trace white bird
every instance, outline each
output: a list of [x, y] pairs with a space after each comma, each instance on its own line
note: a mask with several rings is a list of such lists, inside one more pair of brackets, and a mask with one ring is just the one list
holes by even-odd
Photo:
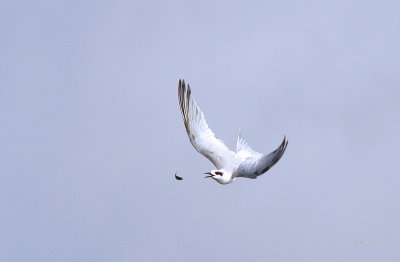
[[208, 126], [203, 113], [191, 95], [190, 85], [186, 88], [184, 80], [179, 80], [178, 90], [179, 104], [185, 127], [191, 143], [196, 150], [210, 160], [214, 164], [217, 169], [205, 174], [212, 178], [220, 184], [227, 184], [233, 182], [237, 177], [242, 177], [254, 179], [266, 172], [279, 161], [286, 149], [288, 142], [285, 137], [279, 147], [274, 151], [266, 155], [255, 151], [241, 138], [240, 131], [237, 141], [237, 145], [236, 152], [231, 151], [221, 140], [217, 139], [214, 133]]

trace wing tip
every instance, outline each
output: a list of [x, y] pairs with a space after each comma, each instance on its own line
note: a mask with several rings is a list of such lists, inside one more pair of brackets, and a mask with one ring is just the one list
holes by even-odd
[[264, 173], [274, 166], [281, 158], [285, 152], [288, 144], [288, 141], [285, 134], [284, 137], [284, 138], [281, 144], [280, 145], [274, 152], [276, 152], [276, 154], [273, 158], [272, 160], [272, 164], [264, 169], [262, 173]]
[[185, 80], [183, 79], [179, 79], [178, 84], [178, 95], [179, 105], [182, 117], [184, 122], [185, 128], [189, 133], [189, 119], [191, 99], [191, 90], [189, 84], [186, 85]]
[[285, 151], [288, 144], [288, 141], [285, 134], [284, 137], [284, 138], [279, 148], [280, 148], [284, 149], [282, 150]]
[[287, 147], [288, 143], [288, 141], [286, 137], [286, 135], [284, 135], [284, 138], [279, 148], [280, 154], [279, 152], [279, 157], [278, 161], [279, 160], [285, 151]]

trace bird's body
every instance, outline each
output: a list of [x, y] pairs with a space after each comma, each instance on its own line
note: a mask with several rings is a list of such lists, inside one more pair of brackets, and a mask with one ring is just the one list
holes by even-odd
[[191, 96], [191, 92], [190, 85], [186, 88], [184, 80], [179, 80], [178, 92], [180, 111], [181, 111], [185, 127], [191, 143], [196, 150], [207, 158], [215, 165], [216, 169], [206, 174], [221, 184], [228, 184], [234, 181], [238, 177], [244, 177], [254, 179], [263, 174], [279, 161], [286, 149], [288, 143], [285, 137], [279, 148], [267, 155], [255, 151], [244, 141], [239, 132], [236, 149], [236, 152], [229, 150], [221, 140], [217, 139], [211, 129], [209, 128], [202, 112], [195, 101]]

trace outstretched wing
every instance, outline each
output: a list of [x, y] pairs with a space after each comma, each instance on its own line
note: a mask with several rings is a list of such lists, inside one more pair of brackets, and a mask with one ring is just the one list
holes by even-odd
[[283, 141], [279, 147], [274, 151], [267, 155], [261, 154], [256, 154], [247, 158], [247, 159], [242, 162], [233, 175], [235, 177], [243, 177], [250, 178], [254, 179], [261, 175], [267, 171], [278, 162], [284, 153], [286, 149], [288, 142], [284, 136]]
[[208, 126], [206, 121], [204, 115], [191, 95], [191, 90], [189, 84], [186, 89], [184, 80], [179, 80], [178, 90], [179, 104], [185, 127], [191, 143], [197, 151], [206, 157], [214, 164], [217, 169], [225, 168], [232, 165], [236, 158], [236, 154], [227, 148], [225, 144], [221, 140], [217, 139], [212, 131]]

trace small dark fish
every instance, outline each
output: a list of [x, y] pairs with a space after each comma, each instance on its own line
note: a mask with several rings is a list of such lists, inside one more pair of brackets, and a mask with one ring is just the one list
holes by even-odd
[[178, 176], [177, 177], [177, 173], [176, 171], [175, 176], [176, 180], [183, 180], [183, 178]]

